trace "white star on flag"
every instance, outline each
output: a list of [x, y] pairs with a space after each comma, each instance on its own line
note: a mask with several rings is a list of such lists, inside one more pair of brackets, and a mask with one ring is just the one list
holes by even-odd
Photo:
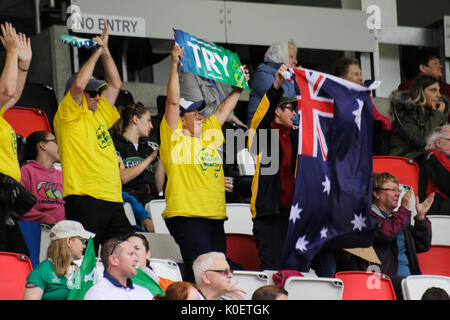
[[294, 206], [292, 206], [290, 214], [290, 216], [289, 220], [292, 220], [294, 224], [298, 218], [299, 220], [300, 218], [300, 213], [301, 213], [303, 209], [299, 208], [298, 207], [298, 203]]
[[364, 222], [366, 218], [362, 217], [362, 215], [361, 213], [358, 217], [355, 213], [354, 218], [351, 222], [354, 225], [353, 230], [358, 229], [359, 231], [363, 230], [361, 229], [366, 226], [365, 222]]
[[303, 237], [299, 237], [296, 243], [296, 249], [300, 250], [301, 251], [306, 251], [306, 245], [310, 242], [305, 239], [306, 236], [301, 236]]
[[328, 230], [327, 227], [323, 227], [320, 232], [321, 236], [321, 240], [323, 238], [327, 238], [327, 234]]
[[355, 117], [355, 122], [359, 130], [361, 129], [361, 116], [362, 110], [364, 103], [362, 100], [358, 99], [356, 99], [357, 103], [358, 103], [359, 107], [358, 109], [352, 112], [352, 113]]
[[325, 177], [325, 181], [322, 182], [323, 188], [324, 186], [323, 192], [327, 192], [328, 196], [330, 194], [330, 190], [331, 184], [330, 186], [330, 181], [326, 175]]

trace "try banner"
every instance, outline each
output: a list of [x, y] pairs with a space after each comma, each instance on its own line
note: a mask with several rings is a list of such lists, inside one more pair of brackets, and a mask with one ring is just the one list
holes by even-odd
[[238, 55], [224, 48], [207, 41], [198, 38], [180, 30], [174, 29], [174, 35], [176, 43], [184, 49], [183, 59], [180, 60], [181, 71], [190, 72], [202, 77], [245, 89], [245, 90], [250, 91], [247, 83], [245, 77]]

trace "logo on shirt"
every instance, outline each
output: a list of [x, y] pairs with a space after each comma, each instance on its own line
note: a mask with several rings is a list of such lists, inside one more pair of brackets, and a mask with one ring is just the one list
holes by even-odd
[[58, 185], [52, 182], [50, 182], [42, 181], [38, 183], [36, 188], [39, 195], [43, 198], [58, 200], [63, 200], [63, 196], [62, 192], [63, 191], [58, 189]]
[[12, 132], [11, 135], [11, 145], [13, 152], [14, 155], [17, 155], [17, 137], [15, 132]]
[[203, 172], [209, 169], [214, 170], [214, 177], [218, 177], [220, 172], [222, 168], [222, 159], [219, 153], [215, 150], [209, 147], [204, 147], [206, 148], [201, 149], [199, 153], [197, 154], [196, 158]]
[[104, 125], [99, 125], [96, 132], [98, 146], [102, 149], [104, 149], [108, 147], [113, 144], [112, 138], [111, 137], [108, 131]]

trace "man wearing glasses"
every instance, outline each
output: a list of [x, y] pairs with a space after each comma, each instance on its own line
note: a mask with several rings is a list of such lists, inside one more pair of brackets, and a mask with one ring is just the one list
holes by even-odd
[[105, 269], [103, 278], [88, 290], [83, 300], [153, 300], [153, 295], [145, 288], [133, 283], [130, 278], [137, 274], [138, 257], [132, 244], [124, 238], [113, 238], [103, 242], [100, 255]]
[[194, 260], [193, 269], [196, 284], [203, 300], [218, 300], [225, 296], [235, 300], [240, 300], [244, 299], [243, 293], [246, 293], [242, 289], [236, 288], [234, 284], [231, 282], [232, 272], [227, 262], [224, 254], [220, 252], [209, 252], [199, 256]]
[[[66, 218], [81, 222], [85, 228], [97, 234], [94, 240], [95, 252], [98, 252], [99, 245], [106, 239], [131, 232], [132, 228], [124, 213], [119, 170], [115, 148], [108, 130], [120, 117], [114, 105], [122, 84], [119, 73], [108, 48], [108, 28], [106, 22], [101, 36], [97, 36], [93, 40], [100, 45], [100, 49], [94, 49], [90, 57], [77, 73], [68, 80], [66, 86], [66, 95], [59, 105], [54, 121], [55, 132], [60, 148], [60, 154], [63, 173], [63, 183]], [[106, 82], [100, 81], [92, 77], [96, 63], [101, 58], [105, 74]]]

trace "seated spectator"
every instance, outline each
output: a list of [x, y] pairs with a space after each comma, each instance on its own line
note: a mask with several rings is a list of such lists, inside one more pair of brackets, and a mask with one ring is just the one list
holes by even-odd
[[439, 214], [450, 215], [450, 125], [447, 125], [435, 128], [430, 134], [427, 140], [427, 144], [425, 148], [427, 153], [423, 162], [420, 168], [419, 181], [419, 199], [422, 201], [431, 193], [435, 192], [434, 200], [428, 214]]
[[173, 281], [169, 279], [158, 276], [155, 271], [151, 268], [150, 263], [151, 252], [148, 241], [144, 235], [137, 233], [132, 233], [126, 236], [126, 238], [133, 246], [135, 250], [138, 257], [138, 262], [137, 267], [146, 273], [153, 281], [147, 281], [145, 277], [139, 277], [139, 280], [136, 276], [132, 278], [133, 282], [145, 287], [147, 287], [146, 284], [150, 282], [154, 282], [160, 287], [162, 291], [165, 291], [169, 285], [173, 283]]
[[[199, 112], [205, 119], [214, 114], [217, 108], [232, 91], [233, 87], [231, 85], [211, 80], [189, 72], [181, 72], [179, 77], [180, 89], [180, 96], [186, 100], [191, 101], [198, 101], [203, 100], [205, 101], [205, 105], [203, 109], [199, 110]], [[230, 114], [227, 121], [246, 128], [248, 127], [235, 115], [233, 110]]]
[[234, 300], [243, 300], [244, 298], [242, 294], [246, 292], [238, 288], [233, 284], [231, 283], [232, 273], [224, 254], [220, 252], [210, 252], [201, 255], [196, 258], [193, 264], [193, 270], [196, 284], [201, 296], [201, 300], [219, 300], [226, 296]]
[[21, 169], [21, 184], [27, 189], [36, 197], [37, 201], [31, 210], [23, 216], [15, 215], [17, 220], [34, 221], [39, 221], [44, 224], [53, 225], [58, 222], [65, 219], [63, 193], [63, 184], [62, 171], [54, 168], [53, 165], [59, 161], [58, 145], [55, 137], [52, 133], [45, 131], [37, 131], [30, 134], [26, 140], [24, 151], [24, 160], [26, 162]]
[[[440, 91], [442, 95], [446, 96], [447, 100], [450, 100], [450, 85], [446, 82], [442, 80], [442, 65], [437, 54], [427, 49], [421, 49], [416, 52], [415, 67], [416, 74], [414, 77], [410, 78], [403, 82], [399, 85], [398, 90], [404, 91], [408, 90], [417, 76], [424, 75], [430, 76], [434, 78], [439, 81]], [[450, 114], [448, 119], [450, 122]]]
[[443, 289], [438, 287], [430, 287], [424, 292], [421, 298], [421, 300], [450, 300], [450, 297], [446, 290]]
[[[247, 124], [250, 129], [252, 119], [262, 98], [266, 93], [274, 82], [275, 80], [275, 74], [282, 64], [285, 64], [291, 67], [296, 67], [298, 63], [297, 58], [297, 48], [295, 43], [292, 41], [278, 42], [272, 45], [266, 52], [264, 58], [264, 63], [260, 63], [257, 68], [255, 73], [252, 77], [251, 84], [251, 89], [248, 106], [248, 115]], [[286, 81], [283, 85], [284, 95], [290, 98], [296, 98], [296, 95], [293, 83]], [[299, 124], [296, 118], [295, 124]]]
[[149, 109], [139, 102], [135, 104], [129, 104], [121, 109], [121, 117], [115, 125], [116, 131], [112, 137], [117, 152], [120, 169], [120, 176], [123, 187], [122, 190], [133, 196], [144, 206], [153, 199], [158, 198], [160, 190], [157, 189], [156, 178], [156, 173], [158, 166], [158, 146], [148, 141], [148, 136], [152, 128], [151, 115]]
[[132, 226], [138, 231], [147, 232], [154, 232], [154, 225], [147, 211], [143, 205], [137, 201], [135, 197], [130, 195], [126, 192], [122, 192], [123, 199], [124, 203], [128, 203], [131, 205], [136, 222], [140, 225], [136, 225]]
[[103, 278], [89, 289], [84, 297], [84, 300], [153, 300], [153, 295], [147, 289], [132, 282], [131, 278], [136, 276], [138, 259], [133, 245], [124, 238], [112, 238], [103, 243], [101, 249], [100, 256], [105, 269]]
[[288, 292], [283, 288], [273, 285], [267, 285], [259, 288], [253, 293], [251, 300], [288, 300]]
[[[389, 153], [389, 145], [391, 125], [389, 118], [379, 113], [374, 104], [372, 104], [374, 123], [374, 155], [385, 155]], [[337, 61], [334, 70], [334, 74], [339, 77], [357, 84], [363, 85], [363, 80], [361, 70], [357, 59], [343, 57]]]
[[381, 273], [387, 274], [392, 280], [396, 293], [397, 297], [401, 297], [401, 280], [410, 275], [416, 275], [421, 274], [416, 254], [429, 250], [431, 243], [431, 224], [426, 215], [433, 201], [434, 194], [430, 194], [421, 204], [416, 197], [416, 206], [417, 214], [414, 218], [414, 225], [411, 225], [411, 219], [410, 200], [413, 193], [412, 189], [407, 192], [401, 200], [401, 205], [397, 211], [393, 211], [397, 207], [400, 195], [398, 179], [386, 171], [382, 173], [375, 173], [373, 179], [373, 202], [370, 213], [371, 223], [377, 231], [373, 243], [373, 247], [381, 263]]
[[196, 288], [194, 284], [184, 281], [176, 282], [169, 285], [166, 290], [165, 295], [159, 295], [155, 296], [155, 300], [202, 300], [199, 292]]
[[420, 165], [425, 154], [425, 150], [426, 138], [435, 127], [444, 125], [447, 121], [447, 116], [449, 108], [449, 103], [447, 99], [439, 93], [439, 82], [435, 78], [424, 75], [420, 75], [415, 80], [408, 91], [404, 92], [400, 91], [393, 91], [391, 99], [391, 112], [394, 119], [391, 134], [391, 155], [414, 159]]
[[74, 261], [82, 258], [83, 251], [86, 247], [85, 243], [91, 237], [96, 236], [93, 233], [86, 231], [78, 221], [64, 220], [54, 225], [50, 231], [50, 237], [51, 241], [47, 251], [48, 258], [40, 263], [27, 277], [24, 295], [24, 300], [66, 300], [70, 291], [73, 288], [76, 275], [80, 271]]

